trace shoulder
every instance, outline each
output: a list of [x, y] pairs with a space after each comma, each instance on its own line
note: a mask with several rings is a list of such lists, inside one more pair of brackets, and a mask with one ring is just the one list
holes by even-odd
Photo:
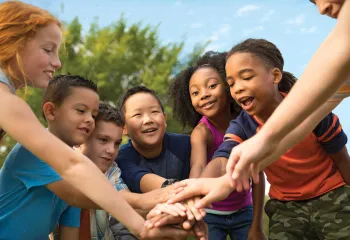
[[212, 139], [212, 134], [209, 128], [205, 124], [201, 123], [199, 123], [193, 130], [191, 134], [191, 144], [198, 143], [208, 142], [208, 140]]
[[165, 135], [166, 141], [171, 145], [177, 143], [175, 144], [183, 143], [188, 144], [190, 141], [190, 136], [185, 134], [181, 134], [173, 133], [166, 132]]
[[254, 120], [252, 116], [250, 116], [247, 112], [243, 111], [242, 111], [239, 116], [235, 119], [231, 121], [228, 129], [226, 133], [233, 133], [239, 135], [240, 135], [245, 138], [247, 138], [251, 137], [256, 134], [257, 129], [260, 125]]

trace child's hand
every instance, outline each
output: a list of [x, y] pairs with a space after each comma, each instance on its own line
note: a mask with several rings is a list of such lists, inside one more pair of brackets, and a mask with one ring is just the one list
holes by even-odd
[[180, 217], [185, 217], [186, 215], [186, 211], [187, 211], [186, 207], [179, 203], [172, 204], [162, 203], [161, 204], [157, 204], [156, 207], [151, 210], [147, 215], [147, 219], [150, 219], [154, 217], [163, 213], [166, 213], [175, 217], [182, 216]]
[[142, 210], [150, 210], [154, 208], [158, 203], [162, 203], [166, 202], [173, 196], [182, 191], [185, 186], [186, 186], [186, 182], [182, 181], [183, 182], [178, 182], [164, 188], [158, 189], [145, 193], [141, 195], [141, 200], [143, 204], [142, 206]]
[[173, 203], [185, 200], [194, 196], [206, 196], [203, 198], [195, 204], [195, 208], [203, 208], [207, 207], [211, 205], [211, 203], [226, 199], [229, 194], [234, 190], [230, 186], [226, 175], [218, 178], [210, 178], [188, 179], [183, 181], [187, 184], [183, 191], [180, 192], [168, 201], [168, 203]]
[[195, 204], [199, 202], [201, 198], [197, 197], [192, 197], [194, 198], [190, 198], [184, 201], [183, 203], [186, 208], [186, 212], [188, 220], [192, 220], [194, 219], [198, 221], [202, 220], [203, 216], [204, 218], [206, 214], [204, 209], [202, 208], [199, 209], [195, 207]]
[[266, 237], [263, 230], [261, 226], [259, 226], [252, 224], [252, 225], [248, 233], [248, 240], [266, 240]]
[[268, 156], [272, 154], [278, 145], [268, 141], [262, 134], [258, 134], [243, 142], [237, 146], [233, 148], [227, 163], [226, 167], [226, 171], [229, 178], [229, 182], [232, 188], [239, 192], [245, 190], [250, 190], [250, 176], [252, 176], [254, 183], [259, 183], [259, 162]]
[[[186, 216], [176, 216], [170, 215], [166, 213], [160, 213], [162, 214], [153, 215], [153, 217], [148, 218], [146, 222], [145, 223], [145, 227], [149, 228], [150, 229], [156, 227], [161, 227], [167, 225], [182, 225], [185, 220], [186, 220]], [[189, 230], [190, 229], [194, 223], [191, 226], [191, 227], [187, 227], [183, 229]]]
[[206, 223], [202, 220], [198, 222], [193, 226], [194, 235], [195, 233], [195, 238], [199, 240], [208, 240], [208, 227]]

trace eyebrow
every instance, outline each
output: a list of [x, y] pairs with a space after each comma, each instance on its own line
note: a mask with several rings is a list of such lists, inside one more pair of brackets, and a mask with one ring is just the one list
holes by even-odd
[[252, 69], [247, 69], [249, 68], [245, 69], [241, 69], [238, 73], [240, 75], [247, 72], [250, 73], [255, 71]]
[[[255, 71], [252, 69], [246, 68], [248, 69], [242, 69], [237, 73], [240, 75], [241, 75], [248, 72], [248, 73], [252, 73]], [[226, 81], [235, 79], [231, 76], [227, 76], [226, 79]]]
[[[214, 77], [208, 77], [210, 78], [206, 78], [205, 81], [208, 81], [212, 79], [219, 80], [218, 78]], [[190, 88], [195, 87], [196, 84], [194, 84], [189, 87]]]
[[[98, 135], [97, 133], [97, 137], [101, 137], [109, 139], [109, 140], [112, 139], [109, 135], [99, 133]], [[117, 138], [116, 142], [122, 142], [122, 138], [118, 139]]]

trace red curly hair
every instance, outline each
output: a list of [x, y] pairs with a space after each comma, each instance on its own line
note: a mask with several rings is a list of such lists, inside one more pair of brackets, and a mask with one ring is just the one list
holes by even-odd
[[[57, 24], [61, 29], [61, 25], [59, 21], [47, 11], [35, 6], [18, 1], [6, 1], [0, 5], [0, 67], [4, 72], [7, 75], [14, 81], [15, 85], [20, 85], [15, 83], [15, 81], [22, 81], [14, 75], [14, 71], [9, 63], [11, 59], [15, 58], [17, 64], [21, 70], [24, 77], [23, 64], [20, 57], [19, 52], [22, 48], [24, 48], [28, 40], [32, 39], [40, 28], [44, 27], [50, 24]], [[25, 83], [25, 79], [21, 80]]]

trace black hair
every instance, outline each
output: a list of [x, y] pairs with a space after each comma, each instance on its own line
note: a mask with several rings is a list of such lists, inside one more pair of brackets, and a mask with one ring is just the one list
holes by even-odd
[[119, 109], [115, 107], [108, 103], [104, 102], [101, 102], [100, 101], [98, 114], [95, 120], [96, 124], [98, 121], [102, 121], [111, 122], [117, 125], [118, 126], [123, 127], [124, 125], [124, 121], [123, 121], [121, 113]]
[[280, 51], [274, 44], [264, 39], [254, 39], [250, 38], [234, 46], [227, 55], [227, 60], [231, 56], [236, 53], [250, 53], [261, 60], [267, 68], [278, 68], [282, 74], [282, 78], [278, 85], [278, 90], [282, 92], [288, 93], [292, 87], [295, 83], [297, 79], [293, 74], [289, 72], [283, 71], [284, 64], [284, 60]]
[[137, 86], [127, 90], [121, 98], [119, 102], [119, 106], [123, 121], [125, 121], [125, 104], [128, 99], [132, 96], [138, 93], [146, 93], [151, 95], [156, 99], [160, 106], [164, 114], [164, 107], [159, 98], [155, 92], [155, 91], [144, 86]]
[[[78, 87], [90, 89], [98, 94], [98, 92], [97, 85], [93, 82], [81, 76], [77, 75], [63, 74], [65, 75], [59, 75], [55, 76], [51, 81], [50, 80], [48, 86], [45, 90], [43, 97], [42, 105], [43, 105], [47, 102], [51, 102], [58, 106], [62, 104], [63, 102], [71, 93], [70, 89], [73, 87]], [[42, 114], [45, 120], [45, 116], [43, 112]]]
[[191, 97], [189, 91], [189, 84], [190, 80], [193, 75], [198, 69], [205, 68], [211, 68], [215, 70], [220, 76], [222, 80], [225, 85], [225, 92], [227, 96], [230, 101], [231, 112], [234, 113], [234, 112], [239, 113], [241, 109], [231, 96], [228, 85], [226, 81], [226, 73], [225, 69], [226, 59], [226, 52], [220, 52], [208, 51], [196, 61], [194, 65], [187, 68], [179, 73], [175, 77], [172, 81], [169, 87], [169, 94], [173, 100], [173, 114], [176, 119], [180, 122], [183, 127], [189, 126], [193, 128], [197, 125], [199, 121], [203, 116], [197, 112], [193, 106], [191, 101]]

